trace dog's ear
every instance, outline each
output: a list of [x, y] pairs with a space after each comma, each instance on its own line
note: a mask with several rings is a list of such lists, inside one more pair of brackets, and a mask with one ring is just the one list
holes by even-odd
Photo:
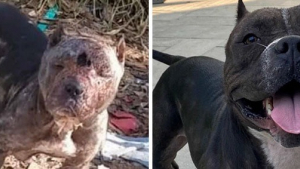
[[246, 8], [243, 2], [243, 0], [239, 0], [238, 2], [237, 13], [237, 23], [239, 23], [246, 14], [249, 13]]
[[125, 60], [125, 50], [126, 46], [124, 38], [124, 36], [119, 40], [117, 48], [117, 57], [118, 59], [122, 64]]
[[49, 45], [47, 46], [52, 47], [58, 44], [61, 40], [63, 35], [65, 35], [65, 33], [63, 28], [60, 24], [55, 30], [51, 36], [50, 35], [49, 41]]

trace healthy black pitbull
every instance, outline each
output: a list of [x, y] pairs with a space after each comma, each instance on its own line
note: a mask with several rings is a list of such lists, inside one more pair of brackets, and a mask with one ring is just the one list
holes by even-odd
[[164, 73], [157, 84], [153, 92], [153, 165], [155, 169], [163, 169], [178, 168], [174, 160], [178, 150], [188, 143], [193, 162], [197, 168], [224, 169], [239, 169], [243, 168], [256, 169], [270, 168], [283, 169], [293, 169], [300, 168], [300, 37], [300, 6], [284, 9], [267, 8], [248, 12], [241, 0], [239, 0], [236, 26], [233, 30], [226, 45], [226, 63], [205, 57], [193, 57], [185, 59], [179, 56], [173, 56], [154, 51], [152, 55], [155, 59], [171, 65]]
[[37, 153], [44, 153], [56, 157], [65, 158], [62, 169], [89, 169], [89, 163], [99, 151], [103, 145], [105, 139], [108, 119], [107, 108], [116, 94], [119, 83], [124, 71], [124, 52], [125, 44], [122, 38], [116, 48], [109, 42], [96, 35], [85, 34], [77, 32], [65, 32], [61, 27], [54, 32], [48, 42], [44, 34], [31, 24], [29, 20], [15, 8], [4, 3], [0, 3], [0, 97], [0, 168], [6, 155], [13, 155], [18, 159], [22, 161]]

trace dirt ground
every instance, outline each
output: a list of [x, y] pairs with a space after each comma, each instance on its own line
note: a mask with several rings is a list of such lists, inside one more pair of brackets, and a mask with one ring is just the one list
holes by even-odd
[[[148, 100], [149, 87], [148, 56], [148, 16], [141, 19], [137, 17], [140, 13], [131, 18], [139, 19], [142, 21], [136, 20], [137, 24], [132, 23], [134, 20], [122, 23], [118, 18], [114, 18], [118, 24], [113, 25], [110, 27], [102, 27], [98, 25], [103, 25], [103, 18], [108, 17], [112, 15], [109, 9], [117, 9], [121, 8], [127, 10], [122, 6], [117, 8], [114, 3], [111, 8], [108, 4], [106, 9], [101, 8], [101, 14], [97, 13], [95, 6], [92, 11], [77, 12], [78, 16], [74, 16], [74, 12], [71, 7], [78, 1], [57, 0], [62, 4], [66, 3], [69, 7], [70, 11], [66, 11], [67, 8], [61, 8], [58, 17], [55, 21], [46, 21], [41, 18], [47, 8], [47, 3], [55, 1], [45, 0], [34, 0], [22, 1], [17, 0], [13, 1], [9, 1], [9, 3], [13, 4], [37, 23], [41, 21], [49, 23], [49, 29], [46, 34], [50, 33], [52, 30], [58, 23], [69, 26], [69, 29], [88, 29], [106, 37], [110, 38], [115, 41], [123, 35], [127, 44], [125, 71], [125, 73], [121, 81], [116, 98], [108, 109], [110, 115], [119, 111], [131, 114], [136, 117], [138, 126], [136, 130], [126, 134], [114, 127], [109, 127], [109, 131], [124, 135], [135, 137], [148, 137], [148, 121], [149, 117], [148, 113], [149, 109]], [[0, 169], [55, 169], [60, 167], [63, 159], [55, 158], [40, 154], [33, 157], [25, 162], [21, 162], [17, 160], [12, 156], [7, 157], [4, 166]], [[100, 156], [97, 156], [93, 161], [91, 167], [93, 169], [102, 168], [99, 166], [103, 165], [112, 169], [130, 169], [141, 169], [146, 167], [139, 164], [122, 159], [118, 159], [104, 162]], [[142, 9], [142, 14], [148, 15], [147, 9]], [[120, 0], [123, 4], [127, 2], [132, 3], [135, 1], [126, 1]], [[143, 1], [139, 4], [145, 5]], [[133, 10], [137, 11], [137, 6]], [[131, 4], [133, 8], [135, 4]]]

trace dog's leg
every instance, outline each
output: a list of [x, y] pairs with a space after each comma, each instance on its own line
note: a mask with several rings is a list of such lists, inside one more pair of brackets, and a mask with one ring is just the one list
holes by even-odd
[[154, 169], [172, 169], [178, 167], [174, 161], [178, 150], [180, 150], [187, 142], [183, 132], [181, 119], [176, 105], [174, 100], [171, 99], [167, 88], [164, 88], [163, 84], [159, 83], [156, 87], [153, 92], [153, 123], [154, 121], [153, 128], [153, 163]]
[[108, 120], [108, 115], [106, 111], [105, 111], [98, 115], [97, 119], [92, 122], [90, 127], [86, 127], [84, 126], [73, 132], [72, 137], [72, 138], [76, 145], [77, 149], [76, 155], [77, 156], [66, 159], [65, 163], [63, 165], [62, 169], [89, 169], [89, 164], [90, 162], [102, 148], [104, 144], [106, 136]]
[[7, 153], [0, 150], [0, 168], [3, 166], [5, 158], [6, 158], [7, 154]]
[[161, 165], [162, 163], [163, 168], [178, 169], [180, 168], [174, 160], [176, 157], [177, 152], [187, 143], [187, 141], [186, 137], [180, 134], [181, 132], [173, 138], [162, 154]]
[[30, 151], [20, 151], [16, 153], [13, 154], [15, 158], [16, 158], [21, 161], [26, 161], [27, 160], [32, 156], [38, 153], [36, 151], [32, 151], [28, 150]]

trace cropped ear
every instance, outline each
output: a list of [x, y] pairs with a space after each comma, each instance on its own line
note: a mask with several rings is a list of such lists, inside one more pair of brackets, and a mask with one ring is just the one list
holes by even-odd
[[249, 13], [245, 6], [243, 2], [243, 0], [239, 0], [238, 2], [237, 13], [237, 23], [239, 23], [246, 14]]
[[66, 34], [65, 33], [63, 28], [60, 24], [55, 30], [51, 36], [50, 34], [49, 43], [49, 47], [52, 47], [56, 45], [62, 40], [62, 36]]
[[119, 41], [117, 48], [117, 57], [118, 59], [122, 64], [125, 60], [125, 50], [126, 46], [124, 38], [124, 35]]

